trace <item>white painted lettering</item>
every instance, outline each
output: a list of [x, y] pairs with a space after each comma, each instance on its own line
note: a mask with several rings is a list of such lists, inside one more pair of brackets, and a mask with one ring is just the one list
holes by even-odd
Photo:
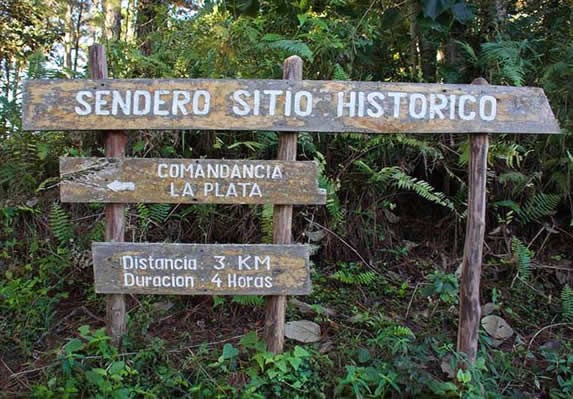
[[450, 120], [454, 120], [455, 118], [456, 102], [457, 96], [455, 95], [450, 95], [449, 98], [450, 99], [449, 104], [449, 118]]
[[[210, 93], [206, 90], [196, 90], [193, 96], [193, 104], [192, 102], [193, 113], [197, 115], [207, 115], [210, 110], [210, 98], [211, 100]], [[202, 102], [202, 108], [200, 107]]]
[[262, 194], [259, 186], [257, 183], [253, 183], [251, 191], [249, 195], [250, 197], [259, 196], [257, 197], [262, 197]]
[[263, 92], [264, 94], [269, 96], [268, 115], [273, 116], [275, 115], [276, 105], [277, 101], [277, 97], [283, 93], [283, 91], [281, 90], [264, 90]]
[[250, 105], [242, 97], [250, 97], [250, 93], [245, 90], [238, 90], [233, 92], [232, 99], [239, 104], [232, 107], [233, 112], [237, 115], [242, 116], [248, 115], [250, 111]]
[[[301, 116], [307, 116], [311, 115], [313, 107], [313, 102], [311, 93], [307, 91], [300, 91], [296, 93], [294, 99], [294, 111], [296, 115]], [[301, 101], [304, 96], [304, 109]]]
[[349, 94], [349, 99], [347, 103], [345, 100], [345, 92], [338, 92], [337, 113], [337, 117], [341, 117], [344, 116], [344, 108], [348, 108], [348, 117], [355, 117], [356, 99], [356, 92], [351, 91]]
[[245, 256], [239, 255], [238, 258], [238, 269], [241, 270], [251, 270], [251, 268], [248, 263], [248, 262], [251, 258], [251, 256]]
[[[417, 119], [421, 119], [425, 118], [427, 110], [427, 105], [426, 98], [423, 94], [417, 93], [411, 93], [409, 101], [409, 114], [412, 118]], [[420, 103], [419, 110], [417, 110], [417, 103]]]
[[179, 111], [183, 115], [187, 115], [188, 113], [187, 109], [186, 109], [185, 105], [190, 103], [191, 99], [190, 97], [190, 93], [187, 91], [174, 90], [173, 92], [172, 107], [172, 111], [171, 111], [173, 115], [177, 115]]
[[161, 97], [162, 95], [166, 95], [170, 93], [170, 91], [168, 90], [156, 90], [154, 93], [153, 113], [154, 115], [165, 116], [169, 115], [169, 111], [165, 109], [162, 109], [161, 106], [165, 104], [165, 100], [162, 100]]
[[[447, 97], [443, 94], [430, 94], [429, 118], [430, 119], [435, 119], [437, 115], [438, 119], [446, 119], [442, 111], [447, 107]], [[439, 100], [439, 102], [436, 101]]]
[[95, 94], [95, 114], [98, 115], [108, 115], [110, 114], [109, 110], [101, 108], [103, 107], [109, 102], [102, 97], [111, 95], [109, 90], [97, 90]]
[[87, 91], [81, 90], [83, 91], [78, 91], [76, 94], [76, 100], [82, 107], [75, 106], [75, 111], [78, 115], [82, 115], [82, 116], [90, 114], [92, 111], [91, 105], [84, 99], [87, 98], [93, 98], [93, 94], [89, 91]]
[[289, 90], [287, 90], [285, 94], [285, 98], [284, 113], [285, 116], [291, 116], [292, 98], [292, 92]]
[[133, 115], [145, 115], [149, 113], [151, 109], [151, 94], [146, 90], [135, 90], [133, 97]]
[[135, 285], [135, 279], [133, 274], [131, 273], [124, 273], [124, 287], [131, 287]]
[[278, 165], [274, 167], [271, 178], [274, 179], [282, 179], [282, 172], [279, 166]]
[[186, 182], [183, 190], [182, 196], [189, 196], [194, 197], [195, 195], [193, 188], [193, 186], [188, 182]]
[[476, 103], [476, 99], [474, 96], [470, 95], [461, 95], [459, 98], [459, 108], [458, 112], [459, 116], [462, 120], [471, 120], [475, 119], [476, 113], [473, 111], [468, 112], [470, 113], [466, 113], [466, 103], [469, 102]]
[[271, 266], [270, 261], [270, 256], [261, 257], [259, 256], [255, 256], [255, 269], [258, 270], [260, 266], [266, 266], [266, 271], [270, 270]]
[[122, 256], [122, 265], [125, 271], [126, 270], [133, 268], [133, 260], [131, 256], [125, 255], [127, 256]]
[[165, 171], [168, 167], [168, 165], [163, 163], [159, 164], [158, 165], [157, 174], [160, 178], [164, 178], [168, 177], [168, 176]]
[[[382, 104], [377, 101], [378, 100], [382, 101], [384, 99], [384, 95], [379, 92], [372, 92], [367, 95], [367, 101], [369, 105], [365, 113], [370, 117], [378, 118], [382, 116], [384, 112]], [[374, 110], [370, 108], [370, 106], [374, 107]]]
[[204, 196], [207, 196], [214, 191], [215, 188], [213, 183], [208, 182], [204, 184]]
[[120, 108], [123, 115], [131, 115], [131, 101], [132, 95], [131, 90], [127, 90], [123, 99], [119, 90], [113, 90], [112, 93], [112, 112], [111, 110], [112, 115], [117, 115]]
[[[497, 104], [496, 98], [488, 95], [484, 95], [484, 96], [480, 98], [479, 105], [479, 114], [481, 119], [485, 121], [492, 121], [496, 118]], [[489, 113], [486, 113], [486, 106], [489, 102]]]
[[386, 94], [393, 99], [393, 117], [397, 119], [400, 115], [401, 103], [401, 99], [407, 97], [407, 94], [402, 92], [390, 92]]
[[260, 91], [258, 90], [254, 90], [253, 95], [253, 115], [258, 116], [260, 113]]

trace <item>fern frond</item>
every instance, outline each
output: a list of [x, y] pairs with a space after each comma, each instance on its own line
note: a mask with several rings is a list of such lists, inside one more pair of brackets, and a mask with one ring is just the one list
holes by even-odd
[[314, 60], [313, 59], [313, 53], [307, 44], [306, 44], [300, 40], [282, 39], [281, 36], [275, 35], [264, 35], [263, 40], [267, 42], [267, 46], [272, 49], [278, 49], [283, 50], [291, 54], [298, 55], [310, 61]]
[[561, 199], [559, 195], [555, 194], [539, 193], [528, 199], [525, 204], [518, 213], [519, 220], [523, 224], [527, 224], [531, 222], [538, 221], [542, 218], [553, 213], [557, 207]]
[[414, 150], [418, 153], [424, 158], [430, 158], [434, 160], [444, 159], [444, 155], [440, 150], [436, 148], [431, 145], [431, 141], [419, 139], [411, 135], [403, 134], [397, 134], [392, 137], [388, 137], [389, 139], [406, 147], [410, 148]]
[[569, 285], [565, 285], [562, 290], [561, 295], [562, 315], [564, 320], [568, 322], [573, 322], [573, 289]]
[[340, 64], [336, 63], [334, 67], [334, 69], [332, 79], [333, 80], [347, 81], [351, 79], [350, 78], [346, 71], [344, 69]]
[[331, 226], [335, 230], [344, 224], [346, 213], [346, 211], [340, 202], [337, 192], [339, 191], [340, 184], [332, 179], [325, 175], [325, 160], [318, 151], [315, 155], [321, 155], [314, 158], [318, 165], [318, 170], [319, 178], [318, 176], [319, 187], [326, 190], [327, 194], [327, 200], [325, 206], [330, 217]]
[[370, 180], [377, 183], [381, 184], [384, 189], [391, 183], [392, 177], [401, 172], [400, 168], [396, 166], [382, 168], [379, 172], [374, 172], [365, 162], [361, 161], [356, 161], [355, 164], [362, 170], [368, 174], [370, 174]]
[[331, 275], [330, 278], [341, 282], [345, 284], [354, 285], [362, 285], [366, 286], [374, 283], [377, 278], [377, 274], [372, 271], [362, 271], [360, 265], [356, 263], [352, 262], [346, 263], [347, 262], [342, 262], [337, 265], [340, 269]]
[[345, 284], [354, 285], [361, 285], [366, 286], [371, 284], [375, 281], [377, 276], [374, 272], [370, 271], [357, 273], [347, 270], [340, 270], [329, 276], [333, 279], [341, 282]]
[[273, 237], [273, 220], [274, 208], [272, 204], [264, 204], [261, 211], [260, 215], [261, 219], [261, 227], [263, 235], [262, 236], [262, 243], [272, 243]]
[[244, 306], [249, 306], [256, 307], [261, 306], [264, 304], [264, 300], [262, 296], [252, 295], [244, 295], [240, 296], [238, 295], [232, 297], [232, 301], [230, 302], [235, 303]]
[[403, 326], [397, 325], [395, 326], [390, 326], [383, 330], [385, 334], [385, 335], [395, 337], [404, 337], [415, 338], [415, 335], [410, 328]]
[[136, 204], [137, 213], [141, 224], [144, 228], [148, 226], [150, 219], [150, 213], [149, 209], [147, 205], [142, 203], [137, 203], [139, 204]]
[[518, 275], [520, 279], [524, 281], [528, 281], [530, 277], [531, 273], [531, 259], [534, 253], [528, 248], [517, 238], [513, 237], [511, 243], [512, 253], [516, 263], [518, 271]]
[[475, 51], [472, 46], [468, 43], [463, 41], [457, 41], [456, 39], [455, 43], [459, 45], [463, 51], [467, 56], [472, 63], [477, 64], [478, 64], [478, 57]]
[[500, 41], [485, 43], [481, 45], [482, 54], [485, 61], [491, 64], [500, 66], [499, 72], [502, 78], [506, 80], [513, 85], [518, 86], [523, 85], [525, 75], [531, 67], [531, 62], [527, 61], [530, 57], [525, 57], [523, 53], [527, 51], [533, 51], [527, 40], [518, 41], [500, 40]]
[[526, 154], [526, 152], [521, 145], [516, 143], [512, 143], [500, 141], [490, 146], [489, 156], [490, 160], [493, 159], [500, 159], [504, 161], [508, 167], [512, 169], [519, 168], [522, 160]]
[[501, 184], [514, 183], [518, 185], [523, 185], [530, 180], [529, 179], [528, 177], [522, 173], [517, 171], [508, 171], [510, 172], [506, 172], [499, 175], [498, 180]]
[[66, 243], [73, 238], [73, 231], [69, 216], [64, 210], [59, 203], [53, 202], [49, 215], [49, 225], [53, 235], [57, 238], [60, 244]]
[[330, 217], [331, 226], [336, 230], [340, 226], [344, 224], [345, 217], [346, 215], [346, 211], [342, 205], [339, 198], [337, 193], [338, 189], [338, 185], [334, 181], [324, 176], [319, 177], [319, 178], [319, 186], [326, 189], [327, 194], [327, 198], [325, 206], [328, 213]]
[[443, 193], [436, 190], [427, 182], [421, 179], [415, 178], [408, 175], [400, 170], [396, 170], [392, 177], [396, 184], [400, 189], [413, 191], [421, 197], [433, 203], [450, 209], [455, 210], [453, 203]]
[[171, 210], [171, 205], [167, 204], [150, 204], [148, 207], [150, 220], [157, 224], [163, 224], [167, 219]]

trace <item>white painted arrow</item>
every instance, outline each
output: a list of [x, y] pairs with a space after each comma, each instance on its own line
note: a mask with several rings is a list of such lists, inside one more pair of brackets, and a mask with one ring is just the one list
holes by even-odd
[[111, 183], [107, 184], [107, 188], [114, 192], [127, 191], [135, 191], [135, 186], [134, 182], [123, 182], [116, 180], [115, 180]]

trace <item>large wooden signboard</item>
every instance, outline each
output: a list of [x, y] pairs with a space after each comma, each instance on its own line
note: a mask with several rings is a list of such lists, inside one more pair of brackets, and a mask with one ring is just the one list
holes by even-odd
[[191, 79], [187, 80], [46, 80], [28, 81], [25, 86], [23, 106], [23, 128], [29, 130], [177, 129], [307, 131], [321, 132], [428, 133], [559, 133], [559, 128], [543, 91], [537, 88], [451, 84], [422, 84], [331, 81], [257, 80], [222, 80]]
[[326, 200], [326, 191], [318, 188], [316, 162], [188, 159], [142, 159], [134, 158], [126, 159], [102, 158], [60, 158], [60, 172], [61, 176], [60, 193], [62, 202], [147, 203], [207, 203], [230, 204], [324, 204]]
[[308, 247], [303, 245], [225, 244], [212, 245], [206, 244], [125, 243], [99, 242], [92, 245], [96, 293], [166, 294], [192, 295], [197, 294], [220, 295], [270, 295], [285, 294], [301, 295], [310, 293], [310, 284], [308, 268]]

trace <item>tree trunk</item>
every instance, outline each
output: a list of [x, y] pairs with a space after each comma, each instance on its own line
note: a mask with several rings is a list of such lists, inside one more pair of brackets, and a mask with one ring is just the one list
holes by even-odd
[[140, 43], [139, 47], [144, 56], [148, 56], [152, 54], [152, 44], [149, 36], [153, 32], [157, 30], [157, 15], [158, 9], [162, 4], [162, 0], [139, 0], [137, 12], [136, 31], [136, 36]]
[[65, 27], [65, 31], [63, 40], [64, 52], [64, 67], [71, 70], [73, 65], [72, 60], [72, 46], [74, 42], [74, 36], [75, 28], [74, 30], [73, 12], [74, 0], [69, 0], [66, 4], [66, 9], [64, 25]]
[[418, 66], [418, 29], [417, 18], [420, 12], [420, 6], [417, 1], [411, 1], [408, 11], [409, 19], [410, 50], [409, 55], [410, 73], [413, 80], [415, 80], [417, 76]]
[[79, 55], [79, 50], [81, 34], [82, 20], [84, 8], [84, 4], [80, 1], [78, 4], [78, 14], [75, 28], [74, 39], [74, 52], [73, 73], [77, 72], [78, 59]]
[[437, 45], [427, 38], [427, 35], [421, 33], [419, 37], [420, 49], [420, 61], [422, 73], [423, 80], [424, 82], [433, 83], [436, 81], [436, 65]]
[[105, 40], [119, 41], [121, 37], [121, 24], [122, 20], [121, 9], [121, 0], [104, 0], [102, 5], [105, 15], [104, 24], [104, 30]]

